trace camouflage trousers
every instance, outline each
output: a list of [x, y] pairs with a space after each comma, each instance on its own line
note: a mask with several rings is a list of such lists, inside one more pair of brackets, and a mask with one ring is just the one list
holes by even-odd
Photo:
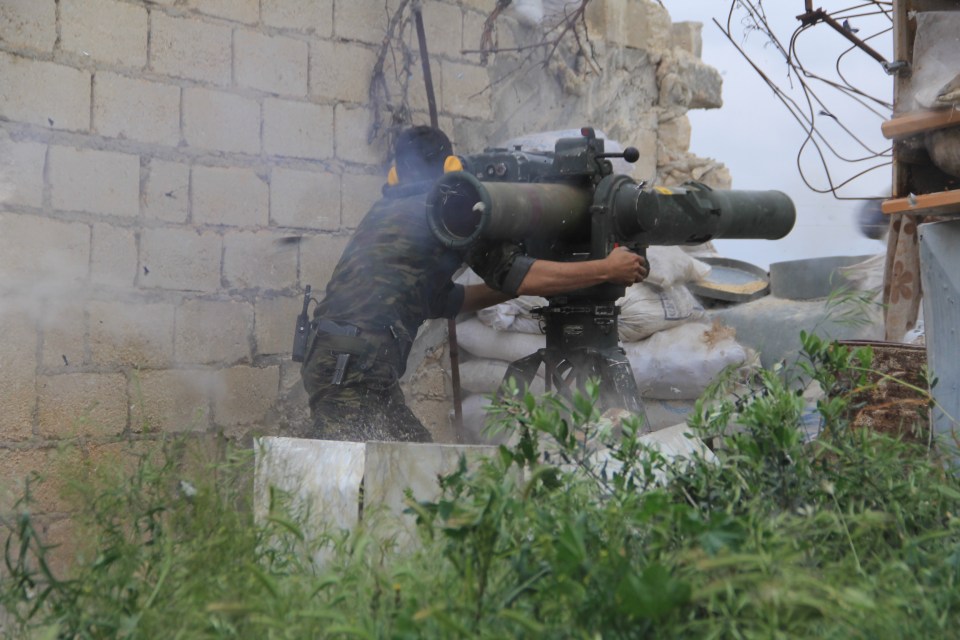
[[311, 429], [304, 437], [328, 440], [432, 442], [430, 433], [407, 406], [397, 378], [398, 365], [387, 353], [372, 361], [352, 356], [344, 371], [341, 384], [332, 384], [337, 365], [336, 339], [326, 340], [326, 336], [320, 335], [315, 338], [301, 372], [304, 386], [309, 396], [312, 419]]

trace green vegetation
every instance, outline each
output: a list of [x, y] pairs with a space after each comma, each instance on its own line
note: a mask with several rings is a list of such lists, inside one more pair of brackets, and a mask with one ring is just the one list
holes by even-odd
[[[804, 398], [784, 382], [783, 372], [758, 371], [744, 393], [732, 398], [720, 381], [713, 395], [701, 401], [689, 427], [716, 450], [691, 460], [670, 462], [642, 445], [635, 423], [604, 427], [588, 397], [564, 408], [556, 399], [515, 398], [496, 409], [503, 426], [517, 431], [516, 444], [479, 463], [461, 467], [441, 480], [443, 494], [437, 501], [409, 503], [418, 520], [419, 546], [403, 552], [372, 521], [352, 532], [306, 532], [286, 497], [275, 492], [269, 514], [254, 521], [250, 488], [251, 452], [233, 452], [213, 466], [183, 465], [184, 453], [174, 446], [142, 457], [131, 475], [82, 469], [75, 484], [78, 518], [92, 544], [68, 577], [56, 576], [46, 563], [52, 552], [36, 534], [26, 499], [10, 526], [0, 593], [10, 637], [35, 638], [757, 638], [955, 638], [960, 616], [960, 485], [943, 449], [848, 428], [858, 391], [870, 384], [870, 349], [851, 349], [804, 334], [805, 374], [825, 389], [817, 407], [823, 427], [816, 440], [803, 437]], [[320, 567], [309, 560], [322, 547], [329, 559]]]

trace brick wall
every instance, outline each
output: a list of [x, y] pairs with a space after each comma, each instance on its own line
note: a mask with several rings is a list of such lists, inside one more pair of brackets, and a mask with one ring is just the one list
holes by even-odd
[[[164, 432], [221, 433], [238, 438], [276, 431], [305, 412], [297, 368], [289, 360], [292, 324], [306, 283], [321, 291], [351, 231], [380, 192], [387, 157], [382, 140], [366, 143], [373, 116], [367, 97], [372, 70], [395, 0], [5, 0], [0, 3], [0, 338], [0, 510], [6, 509], [25, 469], [43, 467], [56, 444], [72, 441], [86, 457], [118, 441]], [[492, 73], [464, 49], [476, 49], [483, 23], [495, 0], [432, 0], [423, 3], [441, 120], [462, 150], [478, 150], [505, 119], [513, 132], [532, 125], [566, 128], [592, 122], [603, 129], [603, 109], [582, 97], [571, 97], [551, 121], [527, 120], [488, 90]], [[610, 48], [631, 49], [654, 89], [666, 50], [695, 68], [699, 33], [672, 26], [666, 13], [651, 0], [595, 0], [591, 35], [609, 33]], [[656, 158], [665, 145], [682, 154], [687, 148], [656, 137], [660, 100], [655, 93], [636, 113], [648, 158]], [[422, 397], [436, 415], [425, 416], [434, 426], [442, 420], [436, 377], [407, 391], [415, 404]], [[415, 123], [428, 122], [419, 67], [411, 68], [409, 105]], [[498, 33], [501, 43], [522, 38], [521, 27], [505, 18]], [[539, 91], [509, 82], [498, 85], [498, 91]], [[684, 119], [682, 106], [669, 111], [669, 120]], [[644, 29], [624, 29], [627, 19], [643, 24]], [[557, 88], [557, 78], [546, 73], [541, 81]]]

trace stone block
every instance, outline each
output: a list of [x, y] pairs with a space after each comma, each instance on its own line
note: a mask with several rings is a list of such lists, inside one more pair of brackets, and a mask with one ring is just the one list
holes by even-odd
[[356, 228], [375, 202], [381, 198], [382, 188], [386, 183], [384, 177], [361, 174], [343, 174], [342, 179], [342, 225], [346, 228]]
[[338, 159], [347, 161], [372, 165], [381, 165], [388, 156], [386, 145], [376, 141], [372, 144], [367, 144], [367, 135], [372, 125], [373, 119], [372, 113], [368, 108], [339, 104], [336, 107], [336, 117], [337, 125], [335, 134], [336, 154]]
[[[74, 286], [76, 281], [87, 277], [90, 254], [91, 232], [87, 224], [63, 222], [28, 214], [0, 213], [0, 285], [0, 289], [12, 288], [21, 291], [35, 301], [39, 295], [57, 295]], [[4, 307], [0, 301], [0, 311]]]
[[339, 40], [354, 40], [377, 45], [381, 44], [386, 34], [390, 18], [392, 14], [384, 0], [354, 0], [348, 3], [338, 2], [334, 3], [333, 21], [335, 38]]
[[155, 11], [152, 16], [150, 55], [150, 63], [153, 70], [159, 73], [177, 77], [210, 82], [224, 86], [230, 84], [232, 72], [232, 44], [231, 29], [226, 26], [185, 18], [172, 17]]
[[314, 290], [319, 292], [324, 290], [349, 239], [349, 236], [313, 236], [302, 239], [300, 243], [300, 288], [308, 284], [312, 286]]
[[271, 27], [301, 31], [323, 38], [329, 38], [333, 32], [333, 0], [261, 0], [261, 16], [264, 24]]
[[323, 160], [332, 158], [334, 150], [334, 110], [332, 106], [289, 101], [276, 99], [266, 99], [264, 103], [263, 130], [264, 150], [271, 155]]
[[271, 290], [285, 289], [295, 285], [297, 274], [297, 245], [278, 241], [282, 238], [274, 233], [261, 231], [228, 233], [224, 238], [224, 250], [223, 277], [225, 286], [229, 288]]
[[[370, 80], [376, 60], [376, 52], [370, 48], [354, 44], [320, 40], [311, 42], [310, 53], [310, 95], [337, 102], [344, 101], [365, 104], [369, 101]], [[338, 64], [332, 61], [349, 61], [349, 64]], [[385, 69], [385, 75], [389, 77], [389, 71]]]
[[208, 428], [210, 417], [210, 398], [212, 394], [214, 372], [203, 370], [176, 369], [137, 372], [131, 379], [131, 431], [138, 433], [159, 431], [165, 433], [202, 432]]
[[658, 70], [660, 85], [660, 106], [670, 108], [675, 106], [688, 109], [701, 108], [705, 109], [722, 107], [722, 77], [718, 70], [683, 50], [675, 50], [671, 56], [666, 57]]
[[184, 139], [190, 146], [220, 151], [256, 154], [260, 152], [260, 106], [257, 101], [221, 91], [215, 91], [203, 88], [185, 88], [183, 96], [183, 131]]
[[64, 50], [95, 61], [135, 68], [143, 68], [147, 61], [148, 17], [146, 8], [117, 0], [63, 0], [60, 4], [60, 47]]
[[[384, 65], [384, 76], [391, 96], [399, 97], [405, 95], [411, 110], [428, 113], [429, 109], [422, 66], [417, 55], [408, 60], [398, 56], [387, 56]], [[437, 73], [437, 65], [432, 66], [432, 76], [435, 86], [435, 97], [438, 103], [439, 110], [439, 81]], [[369, 76], [366, 81], [369, 85]]]
[[588, 29], [597, 38], [611, 44], [657, 52], [669, 49], [671, 45], [672, 21], [666, 9], [653, 0], [605, 0], [601, 2], [592, 2], [588, 4], [585, 15]]
[[68, 147], [51, 146], [49, 157], [49, 174], [52, 206], [59, 210], [88, 212], [135, 218], [139, 212], [140, 160], [137, 155]]
[[52, 52], [56, 37], [56, 0], [6, 0], [0, 4], [0, 40], [9, 46], [27, 48], [46, 53]]
[[51, 62], [34, 60], [0, 52], [0, 85], [4, 88], [0, 93], [0, 117], [15, 121], [63, 130], [86, 131], [90, 127], [91, 73]]
[[186, 5], [191, 8], [201, 13], [226, 19], [249, 24], [257, 23], [259, 19], [259, 0], [187, 0]]
[[228, 301], [188, 300], [180, 304], [176, 313], [176, 323], [174, 344], [175, 360], [178, 364], [200, 364], [249, 362], [251, 354], [251, 336], [255, 317], [252, 308], [247, 302]]
[[195, 223], [221, 225], [244, 226], [259, 226], [268, 224], [269, 212], [269, 187], [252, 169], [193, 166], [193, 219]]
[[267, 297], [259, 298], [255, 304], [255, 339], [257, 355], [290, 354], [293, 341], [293, 329], [296, 318], [302, 309], [302, 295], [281, 297]]
[[146, 229], [142, 232], [140, 248], [140, 274], [137, 281], [141, 287], [189, 291], [211, 292], [219, 289], [222, 246], [222, 238], [213, 232], [201, 232], [191, 229]]
[[93, 224], [92, 246], [90, 270], [91, 283], [116, 287], [133, 287], [137, 278], [138, 257], [135, 234], [133, 229], [104, 224]]
[[340, 208], [341, 192], [340, 177], [329, 172], [306, 171], [276, 167], [272, 170], [270, 189], [270, 222], [274, 226], [325, 230], [337, 230], [340, 226]]
[[213, 403], [213, 415], [214, 423], [219, 426], [247, 425], [261, 423], [276, 401], [279, 393], [279, 366], [272, 366], [261, 368], [238, 366], [216, 372], [219, 392], [214, 394]]
[[469, 118], [490, 120], [493, 116], [490, 93], [487, 89], [491, 82], [489, 74], [485, 67], [443, 61], [440, 66], [441, 86], [441, 109], [449, 114]]
[[688, 116], [685, 114], [679, 116], [663, 120], [659, 123], [659, 141], [663, 146], [680, 151], [687, 151], [690, 145], [692, 132], [690, 121]]
[[180, 140], [180, 90], [177, 86], [126, 77], [108, 72], [100, 72], [95, 75], [93, 85], [93, 130], [105, 136], [121, 138], [176, 147]]
[[422, 13], [425, 33], [430, 57], [441, 56], [460, 58], [463, 45], [463, 12], [460, 7], [453, 4], [447, 4], [434, 2], [423, 6]]
[[[463, 27], [462, 46], [464, 50], [479, 50], [486, 19], [492, 7], [488, 7], [484, 12], [480, 12], [469, 10], [465, 10], [463, 18]], [[503, 38], [500, 33], [497, 33], [497, 41], [500, 46], [516, 46], [512, 43], [505, 43]]]
[[37, 355], [38, 334], [33, 317], [21, 311], [5, 311], [0, 306], [0, 321], [3, 327], [3, 335], [0, 339], [0, 395], [3, 399], [3, 411], [0, 411], [0, 439], [7, 441], [29, 440], [33, 432], [33, 416], [36, 403], [36, 389], [35, 374], [37, 366]]
[[698, 58], [702, 58], [702, 35], [703, 23], [686, 21], [673, 23], [671, 27], [671, 42], [673, 47], [681, 49], [689, 53]]
[[186, 164], [161, 160], [152, 157], [146, 170], [146, 176], [141, 197], [141, 210], [144, 217], [170, 222], [186, 222], [190, 212], [190, 166]]
[[0, 513], [9, 513], [18, 499], [24, 495], [27, 480], [30, 479], [30, 492], [34, 502], [30, 508], [31, 514], [58, 512], [68, 510], [68, 503], [64, 500], [63, 493], [69, 471], [81, 463], [79, 450], [74, 447], [58, 448], [0, 449]]
[[69, 373], [65, 374], [40, 376], [38, 382], [38, 431], [41, 436], [52, 439], [59, 439], [79, 437], [103, 437], [120, 435], [127, 427], [128, 410], [125, 375], [118, 373]]
[[91, 301], [88, 305], [90, 355], [93, 363], [102, 366], [128, 366], [152, 368], [168, 366], [173, 360], [174, 305], [166, 303], [146, 303], [103, 301]]
[[47, 145], [31, 142], [14, 142], [0, 139], [0, 205], [20, 205], [38, 207], [43, 205], [44, 173]]
[[234, 64], [236, 81], [239, 85], [275, 94], [299, 97], [307, 96], [309, 48], [307, 42], [283, 36], [272, 36], [252, 31], [240, 30], [234, 35], [235, 60]]
[[39, 326], [42, 333], [41, 365], [48, 373], [69, 372], [85, 364], [86, 323], [85, 300], [65, 299], [57, 297], [45, 301]]

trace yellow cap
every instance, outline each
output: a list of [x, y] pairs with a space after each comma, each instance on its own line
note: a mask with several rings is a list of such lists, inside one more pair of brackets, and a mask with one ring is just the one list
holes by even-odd
[[445, 158], [443, 169], [445, 173], [460, 171], [464, 170], [463, 164], [461, 160], [458, 156], [452, 155]]
[[387, 184], [391, 186], [395, 186], [399, 183], [399, 179], [397, 171], [395, 165], [390, 168], [388, 173], [387, 180]]

